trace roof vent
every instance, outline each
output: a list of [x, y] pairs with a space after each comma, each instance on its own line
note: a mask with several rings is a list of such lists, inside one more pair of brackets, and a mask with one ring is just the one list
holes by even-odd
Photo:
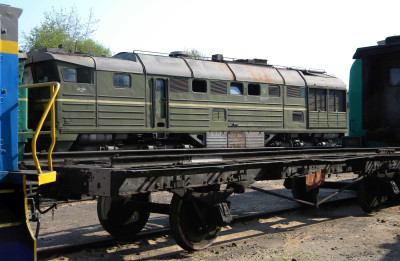
[[219, 62], [223, 62], [224, 59], [222, 54], [215, 54], [213, 55], [212, 56], [212, 61]]
[[174, 51], [170, 53], [169, 56], [170, 57], [177, 58], [179, 58], [184, 57], [182, 58], [190, 57], [190, 56], [187, 52], [181, 51]]

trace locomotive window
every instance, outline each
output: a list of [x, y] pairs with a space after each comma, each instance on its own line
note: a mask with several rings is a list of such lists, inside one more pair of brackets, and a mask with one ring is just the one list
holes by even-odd
[[86, 83], [93, 83], [93, 72], [91, 69], [87, 68], [63, 68], [62, 71], [62, 76], [64, 81], [67, 82]]
[[77, 68], [77, 82], [80, 83], [93, 83], [93, 70], [92, 70], [88, 68]]
[[206, 93], [207, 91], [207, 81], [203, 80], [196, 80], [196, 79], [192, 81], [192, 91], [195, 92]]
[[272, 97], [280, 97], [280, 87], [278, 86], [269, 86], [268, 89], [268, 95]]
[[49, 62], [43, 62], [45, 63], [40, 63], [34, 66], [32, 71], [35, 83], [49, 82], [52, 81], [58, 81], [55, 69], [54, 68], [53, 63]]
[[300, 97], [302, 98], [306, 98], [307, 91], [306, 88], [305, 89], [304, 87], [300, 89]]
[[260, 96], [260, 86], [259, 84], [249, 83], [248, 86], [248, 95]]
[[130, 88], [131, 86], [131, 78], [129, 74], [114, 74], [113, 81], [113, 86], [117, 88]]
[[242, 83], [232, 82], [230, 85], [230, 94], [235, 95], [243, 95], [243, 85]]
[[390, 86], [395, 87], [400, 87], [400, 68], [391, 68], [389, 71], [389, 80]]
[[76, 69], [68, 68], [63, 68], [62, 71], [63, 80], [67, 82], [77, 82], [77, 73]]

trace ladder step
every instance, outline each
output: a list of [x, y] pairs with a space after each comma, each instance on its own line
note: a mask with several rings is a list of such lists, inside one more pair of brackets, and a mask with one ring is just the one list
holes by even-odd
[[0, 229], [5, 228], [19, 226], [23, 225], [23, 223], [21, 222], [14, 222], [10, 223], [0, 223]]
[[17, 191], [14, 189], [0, 189], [0, 194], [7, 194], [14, 193]]

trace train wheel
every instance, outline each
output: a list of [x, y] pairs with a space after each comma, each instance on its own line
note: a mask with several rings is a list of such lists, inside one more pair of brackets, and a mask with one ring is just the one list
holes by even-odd
[[311, 203], [316, 204], [318, 199], [319, 188], [317, 188], [307, 191], [306, 186], [306, 181], [305, 177], [301, 177], [299, 178], [295, 178], [291, 179], [292, 181], [291, 186], [293, 197], [300, 200], [306, 201]]
[[134, 238], [136, 234], [140, 232], [146, 224], [150, 214], [142, 210], [128, 207], [127, 202], [133, 200], [137, 200], [145, 202], [151, 202], [150, 192], [145, 194], [138, 194], [127, 197], [120, 196], [114, 197], [105, 197], [99, 196], [97, 204], [97, 211], [99, 220], [103, 228], [115, 238], [121, 240], [130, 240]]
[[359, 202], [361, 207], [365, 212], [370, 213], [377, 210], [379, 206], [382, 201], [382, 195], [380, 195], [380, 190], [379, 181], [375, 178], [371, 176], [367, 176], [358, 183], [358, 194]]
[[192, 199], [190, 200], [186, 200], [174, 193], [171, 203], [169, 220], [172, 233], [178, 245], [187, 250], [201, 250], [206, 248], [214, 242], [220, 229], [219, 227], [215, 226], [203, 225], [202, 217], [204, 220], [206, 208], [201, 202], [196, 202]]

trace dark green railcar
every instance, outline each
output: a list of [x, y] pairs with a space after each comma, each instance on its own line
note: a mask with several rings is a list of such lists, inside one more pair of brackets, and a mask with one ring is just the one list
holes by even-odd
[[375, 46], [358, 48], [353, 58], [356, 59], [351, 69], [350, 75], [349, 98], [349, 136], [354, 139], [347, 139], [348, 145], [357, 146], [375, 147], [384, 146], [400, 146], [400, 49], [400, 36], [389, 37]]
[[[276, 67], [267, 64], [264, 59], [224, 61], [222, 55], [215, 55], [212, 60], [203, 60], [193, 59], [173, 53], [169, 56], [161, 56], [136, 53], [120, 53], [112, 58], [64, 54], [61, 50], [49, 49], [45, 51], [29, 53], [25, 71], [26, 82], [36, 83], [56, 80], [62, 84], [56, 103], [57, 111], [57, 151], [72, 149], [77, 150], [116, 146], [120, 148], [167, 147], [191, 146], [200, 147], [239, 147], [288, 146], [320, 146], [336, 144], [347, 130], [346, 87], [342, 81], [321, 71]], [[30, 95], [30, 109], [39, 111], [49, 96], [40, 90], [31, 90]], [[32, 122], [38, 121], [32, 117]]]
[[[18, 137], [18, 151], [19, 159], [22, 159], [22, 153], [24, 153], [26, 145], [28, 144], [30, 138], [32, 138], [32, 135], [21, 135], [22, 132], [31, 132], [32, 130], [28, 128], [28, 89], [20, 89], [18, 92], [18, 131], [20, 134]], [[19, 53], [19, 85], [23, 85], [23, 79], [24, 67], [27, 57], [26, 53]]]

